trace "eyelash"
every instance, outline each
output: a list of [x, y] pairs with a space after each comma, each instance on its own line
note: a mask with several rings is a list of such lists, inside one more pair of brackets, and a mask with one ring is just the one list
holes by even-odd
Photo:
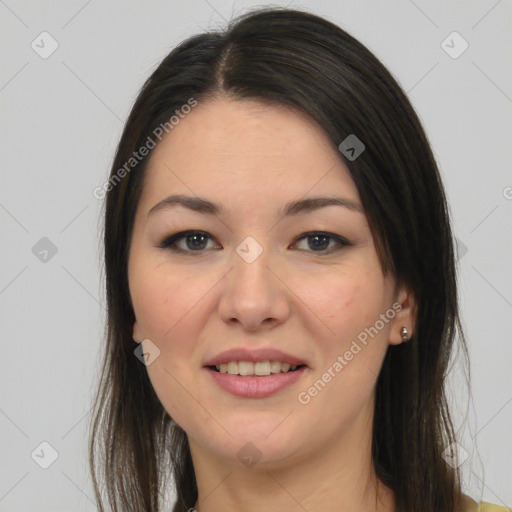
[[[181, 239], [193, 235], [202, 235], [212, 240], [208, 233], [196, 230], [189, 230], [176, 233], [167, 237], [158, 244], [157, 247], [163, 249], [169, 249], [176, 253], [195, 256], [205, 252], [205, 250], [185, 250], [180, 248], [175, 244]], [[328, 249], [324, 249], [320, 251], [306, 250], [306, 252], [309, 252], [322, 255], [328, 255], [345, 247], [354, 245], [341, 236], [332, 233], [320, 231], [311, 231], [302, 234], [294, 240], [294, 244], [304, 239], [316, 236], [325, 237], [336, 241], [338, 245]]]

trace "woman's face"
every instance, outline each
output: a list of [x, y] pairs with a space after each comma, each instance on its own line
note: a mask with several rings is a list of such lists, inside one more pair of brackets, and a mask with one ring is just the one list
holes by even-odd
[[[334, 446], [342, 439], [354, 446], [371, 431], [374, 387], [389, 343], [401, 343], [400, 328], [404, 325], [412, 332], [406, 292], [396, 289], [392, 278], [384, 277], [356, 187], [337, 150], [318, 127], [302, 115], [284, 108], [264, 106], [254, 102], [219, 99], [197, 104], [152, 152], [136, 217], [129, 258], [129, 285], [136, 318], [132, 335], [149, 355], [147, 370], [154, 389], [168, 414], [187, 432], [192, 451], [229, 462], [245, 462], [247, 454], [262, 464], [290, 464]], [[218, 373], [204, 365], [229, 349], [246, 349], [250, 354], [261, 349], [275, 349], [285, 354], [260, 354], [259, 365], [239, 365], [239, 371], [280, 372], [269, 376], [232, 376]], [[215, 203], [220, 211], [192, 209], [175, 202], [161, 203], [172, 194]], [[306, 366], [287, 376], [280, 365], [267, 365], [260, 360], [303, 362]], [[312, 198], [341, 198], [340, 204], [317, 205], [300, 202]], [[158, 246], [175, 233], [198, 230], [202, 233], [176, 238], [174, 245]], [[249, 356], [224, 356], [225, 361], [251, 361]], [[233, 386], [230, 391], [220, 384], [220, 380]]]

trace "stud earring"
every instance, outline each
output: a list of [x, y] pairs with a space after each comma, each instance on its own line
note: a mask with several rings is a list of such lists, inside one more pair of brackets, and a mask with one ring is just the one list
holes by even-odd
[[406, 327], [402, 327], [401, 331], [402, 341], [404, 343], [408, 341], [408, 331]]

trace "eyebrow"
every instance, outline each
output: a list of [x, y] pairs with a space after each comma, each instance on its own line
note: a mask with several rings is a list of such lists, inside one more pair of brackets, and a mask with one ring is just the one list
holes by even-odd
[[[287, 203], [281, 211], [281, 217], [293, 216], [313, 211], [324, 207], [336, 205], [341, 206], [353, 211], [363, 213], [363, 209], [360, 204], [347, 198], [322, 196], [311, 197]], [[220, 205], [202, 198], [182, 195], [171, 195], [161, 201], [152, 207], [148, 213], [148, 217], [155, 212], [165, 210], [180, 205], [190, 210], [204, 214], [213, 215], [221, 215], [225, 213], [225, 209]]]

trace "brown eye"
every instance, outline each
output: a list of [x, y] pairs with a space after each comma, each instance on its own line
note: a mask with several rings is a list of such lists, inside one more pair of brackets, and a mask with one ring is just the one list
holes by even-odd
[[178, 253], [202, 253], [207, 247], [208, 240], [213, 240], [208, 233], [200, 231], [183, 231], [170, 236], [163, 240], [158, 246], [159, 248], [171, 250]]
[[303, 248], [298, 250], [307, 250], [305, 251], [327, 254], [340, 249], [345, 246], [353, 245], [341, 236], [325, 232], [310, 232], [302, 235], [296, 240], [296, 244], [303, 240], [307, 240], [307, 248]]

